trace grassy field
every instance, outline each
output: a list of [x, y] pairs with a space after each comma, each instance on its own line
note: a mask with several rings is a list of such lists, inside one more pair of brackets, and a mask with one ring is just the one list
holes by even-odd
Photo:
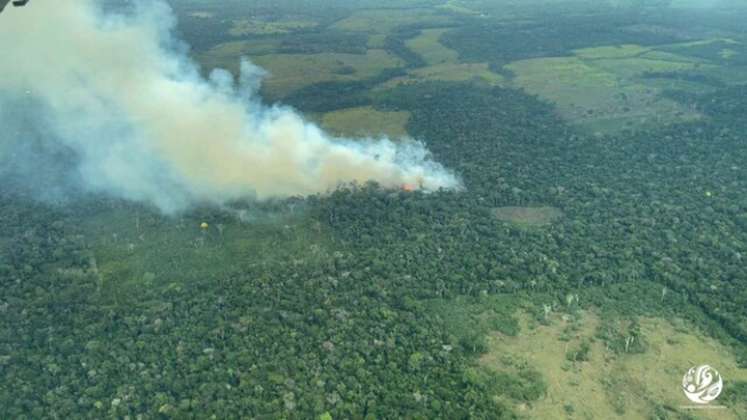
[[270, 39], [260, 39], [262, 40], [240, 41], [233, 41], [220, 44], [198, 57], [199, 61], [203, 63], [208, 64], [212, 67], [221, 67], [222, 63], [226, 68], [242, 56], [261, 55], [274, 53], [279, 45], [279, 41]]
[[439, 42], [441, 35], [449, 29], [438, 28], [440, 29], [427, 29], [422, 31], [420, 35], [407, 41], [406, 46], [419, 55], [430, 65], [449, 63], [454, 63], [458, 61], [458, 52], [446, 47]]
[[[342, 80], [356, 80], [374, 77], [386, 69], [399, 67], [403, 65], [403, 61], [383, 50], [370, 49], [365, 55], [333, 53], [311, 54], [307, 55], [299, 54], [284, 54], [259, 56], [254, 59], [256, 64], [267, 70], [269, 74], [265, 82], [265, 88], [274, 95], [284, 95], [302, 87], [323, 81]], [[353, 74], [343, 74], [346, 68], [354, 69]]]
[[292, 32], [296, 30], [313, 28], [317, 26], [317, 22], [299, 20], [269, 21], [265, 21], [257, 19], [241, 19], [233, 21], [232, 25], [228, 32], [231, 36], [256, 35], [262, 35], [283, 34]]
[[599, 59], [586, 62], [598, 69], [613, 74], [624, 81], [628, 81], [647, 72], [672, 72], [694, 70], [700, 67], [697, 63], [684, 61], [672, 61], [664, 58], [654, 59], [642, 57], [631, 57], [623, 59]]
[[410, 70], [406, 76], [394, 78], [380, 85], [375, 89], [387, 89], [395, 87], [400, 84], [417, 83], [430, 80], [435, 81], [452, 81], [456, 82], [465, 81], [472, 81], [491, 86], [503, 85], [505, 78], [490, 71], [487, 64], [483, 63], [449, 63], [437, 65], [424, 67]]
[[379, 48], [384, 48], [385, 44], [386, 36], [385, 34], [373, 34], [369, 36], [368, 42], [367, 44], [368, 48], [376, 49]]
[[435, 26], [450, 23], [451, 19], [447, 16], [441, 15], [432, 9], [421, 9], [389, 9], [367, 10], [357, 11], [350, 16], [335, 23], [331, 28], [340, 30], [377, 33], [388, 33], [398, 27], [414, 24], [429, 24]]
[[637, 45], [625, 44], [623, 45], [607, 46], [579, 49], [574, 51], [574, 54], [578, 57], [584, 59], [621, 59], [639, 56], [651, 50], [650, 48], [644, 47]]
[[[260, 53], [272, 48], [271, 40], [266, 43], [229, 43], [220, 45], [198, 59], [204, 68], [224, 68], [236, 75], [239, 71], [240, 57], [244, 53], [257, 65], [269, 72], [263, 85], [265, 92], [274, 97], [281, 97], [297, 89], [316, 83], [328, 81], [340, 81], [366, 79], [377, 75], [385, 69], [400, 67], [404, 64], [401, 59], [383, 50], [377, 49], [368, 50], [366, 54], [321, 53], [317, 54], [268, 54], [251, 56], [251, 52]], [[348, 73], [349, 68], [354, 72]]]
[[696, 62], [645, 59], [637, 56], [645, 52], [633, 45], [620, 48], [609, 47], [580, 51], [578, 57], [542, 58], [517, 61], [506, 67], [516, 74], [513, 84], [556, 104], [560, 115], [572, 122], [596, 131], [613, 131], [632, 126], [644, 126], [653, 120], [657, 123], [694, 120], [700, 117], [697, 113], [659, 95], [661, 91], [658, 85], [640, 77], [644, 72], [658, 72], [696, 69]]
[[[732, 39], [715, 39], [652, 47], [629, 44], [577, 49], [572, 57], [547, 57], [516, 61], [506, 67], [517, 76], [509, 84], [556, 104], [560, 115], [583, 129], [593, 132], [611, 132], [626, 128], [645, 128], [650, 125], [695, 120], [702, 117], [697, 112], [661, 96], [662, 90], [671, 89], [704, 92], [714, 88], [703, 83], [665, 78], [643, 78], [645, 73], [680, 72], [696, 72], [729, 83], [745, 82], [747, 72], [726, 71], [721, 65], [701, 56], [705, 47], [714, 48], [722, 61], [738, 54], [739, 42]], [[357, 11], [332, 25], [332, 29], [369, 33], [369, 51], [365, 55], [333, 53], [311, 54], [275, 54], [279, 41], [270, 38], [221, 44], [199, 57], [201, 64], [208, 69], [217, 67], [226, 68], [237, 75], [240, 56], [247, 56], [269, 72], [262, 89], [271, 99], [280, 98], [300, 88], [319, 82], [360, 80], [372, 77], [386, 69], [399, 67], [404, 64], [399, 58], [383, 50], [387, 34], [399, 27], [414, 24], [437, 26], [448, 22], [450, 18], [434, 9], [371, 9]], [[460, 63], [458, 53], [440, 43], [439, 39], [449, 28], [433, 27], [421, 30], [420, 34], [406, 41], [406, 46], [425, 60], [426, 66], [409, 70], [406, 76], [397, 77], [379, 85], [377, 89], [429, 80], [442, 81], [474, 81], [487, 86], [505, 85], [509, 83], [503, 76], [490, 71], [487, 63]], [[339, 127], [339, 133], [371, 132], [381, 122], [364, 118], [358, 131], [352, 127], [348, 115], [361, 118], [360, 109], [327, 117], [325, 123], [331, 127]], [[251, 22], [243, 20], [233, 30], [245, 33], [257, 30], [279, 33], [294, 29], [296, 24], [307, 25], [313, 23], [292, 20], [267, 23], [273, 27], [262, 27], [266, 22]], [[450, 2], [444, 6], [450, 9], [464, 7], [463, 2]], [[397, 136], [402, 130], [386, 128], [384, 132]]]
[[370, 107], [360, 107], [340, 110], [327, 113], [323, 115], [321, 122], [322, 126], [335, 135], [351, 137], [376, 137], [385, 136], [394, 139], [408, 136], [405, 127], [410, 117], [410, 113], [406, 111], [390, 112], [378, 111]]
[[400, 84], [416, 83], [424, 81], [473, 81], [491, 86], [500, 85], [505, 81], [504, 77], [489, 70], [487, 63], [463, 63], [459, 61], [459, 57], [457, 52], [442, 45], [439, 41], [440, 36], [449, 29], [443, 28], [425, 29], [417, 36], [407, 41], [406, 46], [414, 52], [422, 57], [427, 64], [426, 66], [409, 70], [406, 76], [394, 78], [380, 85], [377, 89], [388, 89]]
[[491, 85], [499, 85], [504, 81], [504, 77], [490, 71], [487, 64], [483, 63], [456, 63], [452, 64], [443, 64], [435, 65], [413, 70], [409, 73], [415, 78], [427, 80], [454, 81], [464, 81], [473, 80], [485, 82]]
[[421, 56], [428, 65], [424, 67], [409, 70], [407, 76], [393, 79], [382, 86], [388, 89], [400, 83], [414, 83], [427, 80], [440, 81], [476, 81], [490, 86], [499, 85], [504, 82], [504, 77], [489, 70], [487, 63], [466, 63], [460, 62], [458, 53], [440, 43], [439, 39], [443, 33], [449, 30], [444, 28], [424, 29], [420, 35], [407, 41], [406, 46], [414, 52]]
[[596, 132], [611, 132], [626, 128], [645, 128], [652, 124], [657, 124], [690, 121], [702, 118], [697, 112], [660, 96], [664, 89], [682, 90], [689, 92], [707, 92], [713, 89], [709, 84], [702, 82], [660, 78], [645, 78], [645, 74], [658, 73], [699, 75], [727, 84], [745, 83], [745, 73], [741, 66], [724, 66], [739, 56], [739, 52], [725, 47], [741, 48], [741, 43], [731, 39], [717, 38], [684, 43], [647, 47], [636, 45], [613, 45], [575, 50], [572, 57], [537, 58], [513, 62], [506, 67], [517, 75], [512, 84], [556, 104], [560, 115], [583, 128]]
[[[560, 418], [601, 419], [649, 419], [656, 409], [692, 414], [704, 419], [738, 419], [747, 407], [730, 407], [726, 409], [694, 411], [680, 408], [691, 404], [680, 390], [683, 375], [692, 365], [709, 364], [718, 370], [725, 379], [725, 388], [732, 381], [747, 379], [747, 370], [739, 369], [731, 350], [703, 335], [682, 321], [653, 318], [639, 319], [642, 337], [646, 340], [647, 350], [642, 353], [616, 353], [607, 348], [604, 342], [596, 337], [598, 329], [604, 321], [591, 312], [584, 312], [575, 317], [550, 314], [548, 325], [541, 325], [526, 315], [520, 316], [521, 334], [513, 336], [493, 332], [489, 340], [489, 351], [482, 356], [479, 363], [487, 370], [512, 372], [519, 366], [530, 366], [542, 374], [548, 386], [546, 396], [531, 404], [518, 404], [517, 411], [533, 419]], [[569, 361], [567, 355], [583, 343], [588, 343], [589, 350], [585, 361]]]

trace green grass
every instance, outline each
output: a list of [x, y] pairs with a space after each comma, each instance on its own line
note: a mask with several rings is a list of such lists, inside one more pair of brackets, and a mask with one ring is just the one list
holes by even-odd
[[458, 52], [446, 47], [439, 42], [440, 37], [450, 29], [439, 28], [422, 30], [420, 35], [407, 41], [406, 46], [414, 52], [421, 56], [428, 65], [408, 71], [408, 76], [393, 79], [383, 86], [389, 88], [401, 83], [413, 83], [423, 81], [478, 81], [490, 85], [498, 85], [505, 81], [503, 77], [489, 70], [487, 63], [460, 63]]
[[707, 60], [669, 52], [657, 50], [650, 50], [640, 55], [639, 57], [645, 59], [669, 62], [670, 63], [676, 63], [683, 64], [694, 67], [699, 67], [699, 64], [706, 64]]
[[373, 34], [369, 36], [369, 39], [367, 44], [368, 48], [375, 49], [379, 48], [377, 49], [384, 48], [385, 46], [386, 34]]
[[279, 45], [279, 41], [270, 39], [260, 39], [262, 40], [240, 41], [233, 41], [219, 44], [201, 55], [198, 59], [202, 62], [213, 64], [213, 68], [217, 66], [221, 63], [231, 64], [239, 57], [244, 56], [270, 54], [275, 52]]
[[379, 34], [391, 32], [395, 28], [413, 24], [426, 24], [435, 25], [450, 23], [451, 19], [447, 16], [440, 15], [435, 11], [431, 9], [380, 9], [378, 10], [370, 10], [356, 11], [350, 16], [335, 23], [331, 28], [341, 30], [362, 32], [379, 33]]
[[694, 42], [668, 45], [659, 47], [659, 50], [686, 56], [699, 60], [729, 66], [747, 64], [747, 45], [730, 38], [715, 38]]
[[274, 21], [265, 21], [257, 19], [241, 19], [233, 21], [228, 33], [233, 36], [254, 35], [269, 35], [284, 34], [303, 29], [313, 28], [317, 26], [317, 22], [300, 20]]
[[747, 80], [743, 68], [732, 64], [725, 68], [719, 61], [734, 60], [738, 55], [741, 44], [733, 40], [719, 38], [676, 44], [647, 47], [636, 45], [613, 45], [575, 50], [572, 57], [548, 57], [517, 61], [505, 66], [517, 76], [513, 81], [514, 86], [525, 90], [555, 104], [561, 116], [586, 131], [595, 132], [614, 132], [624, 128], [645, 129], [652, 126], [697, 120], [704, 117], [695, 111], [660, 95], [665, 88], [700, 93], [711, 91], [713, 87], [707, 84], [681, 80], [643, 77], [647, 73], [677, 73], [698, 74], [730, 84], [743, 83]]
[[679, 71], [693, 70], [699, 67], [694, 62], [678, 61], [672, 61], [661, 59], [650, 59], [644, 58], [632, 57], [624, 59], [603, 59], [595, 60], [590, 64], [601, 70], [606, 71], [621, 78], [630, 80], [646, 72], [656, 72]]
[[[520, 366], [529, 366], [541, 374], [547, 385], [547, 395], [530, 405], [512, 400], [518, 412], [529, 418], [648, 419], [657, 408], [666, 406], [677, 412], [694, 414], [678, 407], [691, 404], [680, 390], [682, 376], [693, 365], [708, 363], [715, 367], [726, 380], [725, 387], [732, 381], [745, 381], [747, 370], [739, 369], [734, 355], [730, 349], [698, 332], [694, 327], [678, 319], [642, 318], [638, 320], [641, 328], [640, 338], [646, 340], [646, 351], [620, 354], [613, 351], [596, 334], [605, 322], [623, 322], [602, 320], [592, 312], [581, 312], [576, 317], [550, 312], [547, 325], [539, 324], [529, 315], [520, 315], [521, 334], [512, 337], [496, 331], [488, 339], [488, 351], [480, 359], [480, 365], [492, 373], [514, 373]], [[700, 410], [696, 415], [706, 418], [737, 419], [746, 407], [732, 406], [715, 412], [713, 417]], [[584, 360], [569, 361], [567, 354], [588, 345]], [[558, 409], [563, 405], [572, 407], [564, 412]], [[505, 395], [496, 397], [505, 401]]]
[[[364, 54], [323, 53], [315, 54], [267, 54], [250, 56], [251, 60], [269, 73], [264, 82], [263, 89], [273, 97], [282, 97], [293, 91], [312, 84], [328, 81], [354, 81], [373, 77], [387, 69], [403, 66], [402, 60], [381, 49], [371, 49]], [[240, 57], [249, 48], [272, 48], [269, 44], [228, 43], [220, 46], [200, 56], [199, 60], [203, 67], [208, 69], [217, 67], [227, 69], [236, 75], [239, 73]], [[355, 70], [349, 74], [346, 70], [351, 69]], [[256, 49], [255, 53], [261, 53]]]
[[481, 83], [488, 86], [501, 86], [505, 81], [504, 77], [490, 71], [486, 63], [446, 63], [409, 70], [406, 76], [394, 78], [382, 84], [375, 89], [380, 90], [393, 88], [398, 85], [403, 84], [417, 83], [425, 81], [451, 81], [455, 82], [472, 81]]
[[[305, 55], [301, 54], [284, 54], [260, 56], [255, 58], [254, 62], [268, 71], [269, 75], [265, 80], [267, 90], [276, 95], [285, 95], [304, 86], [326, 81], [348, 81], [366, 79], [376, 76], [384, 70], [391, 68], [402, 67], [403, 61], [383, 50], [368, 50], [365, 55], [354, 54], [326, 53]], [[341, 74], [344, 68], [354, 68], [354, 74]]]
[[574, 51], [574, 54], [578, 57], [585, 59], [603, 59], [601, 58], [616, 59], [640, 56], [643, 53], [650, 51], [650, 48], [631, 44], [627, 44], [623, 45], [607, 46], [579, 49]]
[[635, 57], [615, 59], [602, 58], [585, 60], [577, 57], [526, 59], [512, 63], [506, 67], [516, 74], [513, 85], [555, 103], [561, 116], [573, 123], [595, 131], [616, 131], [626, 127], [643, 125], [655, 118], [657, 123], [667, 123], [692, 120], [701, 117], [697, 113], [659, 95], [660, 91], [655, 83], [639, 78], [643, 73], [649, 71], [669, 71], [696, 69], [697, 64], [643, 59]]
[[411, 71], [411, 74], [418, 78], [426, 80], [449, 81], [458, 81], [477, 80], [485, 82], [491, 85], [499, 85], [505, 80], [503, 76], [497, 74], [490, 71], [486, 63], [456, 63], [454, 64], [445, 64], [435, 65], [417, 69]]
[[439, 42], [439, 39], [444, 32], [448, 31], [448, 29], [427, 29], [422, 31], [420, 35], [407, 41], [406, 46], [419, 55], [430, 65], [449, 63], [456, 63], [458, 60], [458, 52], [446, 47]]
[[376, 110], [371, 107], [359, 107], [335, 111], [324, 114], [321, 121], [322, 126], [329, 131], [337, 135], [351, 137], [362, 137], [367, 136], [378, 137], [383, 135], [393, 139], [404, 137], [408, 135], [405, 127], [410, 117], [410, 113], [406, 111], [389, 112]]

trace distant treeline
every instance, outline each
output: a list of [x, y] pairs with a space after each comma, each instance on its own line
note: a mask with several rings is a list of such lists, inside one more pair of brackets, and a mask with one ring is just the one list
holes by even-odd
[[517, 60], [540, 57], [571, 55], [574, 49], [598, 46], [627, 44], [652, 45], [676, 42], [681, 39], [673, 35], [633, 27], [636, 21], [620, 15], [594, 15], [590, 16], [557, 16], [551, 19], [535, 21], [530, 23], [504, 23], [486, 22], [479, 19], [474, 19], [456, 29], [446, 32], [440, 40], [443, 44], [459, 52], [461, 59], [470, 62], [487, 62], [492, 64], [493, 68], [499, 68], [505, 64]]

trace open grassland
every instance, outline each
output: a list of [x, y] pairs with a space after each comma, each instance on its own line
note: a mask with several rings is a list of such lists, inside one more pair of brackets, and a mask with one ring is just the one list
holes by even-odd
[[[273, 95], [285, 95], [299, 88], [324, 81], [350, 81], [370, 78], [375, 76], [387, 69], [399, 67], [403, 64], [401, 60], [385, 51], [372, 49], [367, 51], [366, 55], [360, 54], [325, 53], [304, 55], [300, 54], [283, 54], [259, 56], [254, 59], [255, 63], [269, 72], [265, 82], [265, 89]], [[353, 69], [349, 75], [347, 69]]]
[[276, 51], [279, 45], [279, 41], [270, 39], [261, 39], [263, 40], [239, 41], [233, 41], [220, 44], [199, 56], [198, 60], [202, 63], [211, 67], [227, 67], [231, 65], [238, 59], [243, 56], [270, 54]]
[[487, 64], [483, 63], [448, 63], [446, 64], [440, 64], [412, 70], [410, 74], [413, 78], [424, 80], [451, 81], [465, 81], [472, 80], [484, 82], [491, 85], [500, 85], [504, 80], [503, 76], [497, 74], [490, 71]]
[[[386, 69], [399, 67], [403, 64], [401, 59], [383, 50], [371, 49], [364, 54], [325, 53], [315, 54], [269, 54], [250, 56], [251, 61], [266, 70], [268, 74], [263, 84], [263, 90], [272, 97], [282, 97], [297, 89], [316, 83], [328, 81], [352, 81], [374, 77]], [[226, 68], [235, 75], [239, 74], [240, 58], [236, 51], [249, 48], [258, 51], [265, 48], [271, 48], [270, 44], [229, 43], [212, 50], [199, 58], [204, 68]]]
[[715, 38], [685, 43], [668, 45], [660, 47], [660, 50], [688, 56], [695, 58], [704, 59], [716, 63], [724, 65], [744, 64], [747, 63], [747, 44], [730, 38]]
[[622, 45], [609, 46], [586, 48], [575, 50], [574, 53], [577, 57], [584, 59], [620, 59], [639, 56], [651, 50], [650, 48], [631, 44], [626, 44]]
[[436, 26], [450, 23], [451, 19], [447, 16], [443, 15], [432, 9], [417, 8], [415, 9], [387, 9], [367, 10], [357, 11], [350, 16], [335, 23], [331, 28], [340, 30], [361, 32], [380, 33], [388, 33], [398, 27], [414, 24], [419, 24]]
[[[580, 51], [581, 57], [542, 58], [517, 61], [506, 67], [516, 74], [514, 85], [554, 103], [562, 116], [573, 123], [596, 130], [608, 131], [633, 126], [645, 125], [651, 122], [664, 123], [693, 120], [701, 117], [697, 113], [671, 100], [660, 97], [661, 89], [640, 77], [647, 72], [671, 72], [696, 69], [700, 65], [696, 62], [659, 60], [638, 58], [638, 53], [646, 53], [631, 46], [619, 49], [609, 48]], [[617, 53], [619, 58], [608, 58]]]
[[[643, 318], [638, 320], [640, 327], [639, 340], [645, 341], [645, 351], [615, 352], [599, 336], [600, 329], [608, 327], [617, 328], [630, 320], [603, 320], [591, 312], [581, 312], [574, 316], [549, 314], [546, 326], [525, 315], [520, 316], [521, 334], [511, 336], [494, 332], [489, 339], [489, 351], [480, 358], [480, 364], [490, 371], [511, 373], [523, 366], [529, 366], [542, 374], [547, 385], [546, 395], [535, 402], [518, 404], [517, 411], [532, 419], [567, 418], [610, 419], [650, 419], [654, 413], [687, 413], [705, 419], [738, 419], [747, 407], [735, 406], [717, 410], [700, 410], [696, 413], [679, 407], [691, 405], [680, 389], [683, 374], [692, 366], [708, 363], [718, 370], [725, 380], [725, 389], [731, 382], [747, 380], [747, 370], [739, 368], [730, 349], [698, 332], [695, 328], [677, 319]], [[582, 357], [578, 357], [579, 349], [585, 349]]]
[[[560, 115], [582, 128], [596, 132], [609, 132], [627, 128], [645, 128], [651, 125], [690, 121], [703, 118], [698, 112], [661, 96], [664, 89], [696, 93], [712, 91], [715, 83], [730, 84], [745, 83], [746, 75], [737, 61], [743, 46], [739, 41], [718, 38], [677, 44], [644, 47], [630, 44], [579, 49], [574, 51], [574, 56], [530, 59], [513, 62], [506, 67], [515, 74], [514, 85], [555, 104]], [[662, 75], [658, 77], [645, 77], [648, 75]]]
[[602, 71], [608, 72], [625, 81], [632, 79], [647, 72], [673, 72], [693, 70], [703, 67], [707, 68], [710, 66], [701, 66], [696, 63], [684, 61], [672, 61], [668, 59], [652, 59], [640, 57], [633, 57], [622, 59], [599, 59], [585, 62]]
[[394, 139], [407, 136], [406, 125], [410, 117], [410, 113], [406, 111], [380, 111], [376, 110], [371, 107], [359, 107], [335, 111], [324, 114], [321, 122], [323, 127], [335, 135], [351, 137], [378, 137], [385, 136]]
[[228, 33], [233, 36], [256, 35], [263, 35], [284, 34], [292, 32], [297, 30], [313, 28], [317, 26], [317, 22], [305, 20], [293, 20], [271, 21], [265, 21], [257, 19], [239, 19], [233, 21]]
[[484, 63], [447, 63], [419, 68], [408, 71], [407, 75], [391, 79], [377, 87], [377, 89], [389, 89], [401, 84], [406, 84], [417, 83], [425, 81], [451, 81], [455, 82], [466, 81], [471, 81], [480, 83], [491, 86], [501, 85], [505, 81], [504, 77], [493, 72], [488, 69], [488, 65]]
[[449, 29], [440, 28], [438, 29], [427, 29], [422, 31], [420, 35], [407, 41], [406, 46], [419, 55], [430, 65], [446, 63], [454, 63], [458, 61], [458, 52], [446, 47], [439, 42], [441, 35]]
[[385, 48], [386, 36], [385, 34], [372, 34], [371, 36], [370, 34], [367, 44], [368, 48], [376, 49], [379, 48]]
[[407, 41], [406, 46], [411, 50], [422, 57], [427, 64], [426, 66], [409, 70], [407, 75], [391, 79], [379, 87], [385, 89], [392, 88], [400, 84], [417, 83], [424, 81], [474, 81], [491, 86], [500, 85], [505, 81], [504, 77], [491, 71], [487, 63], [463, 63], [459, 61], [459, 56], [457, 52], [445, 46], [439, 42], [440, 35], [449, 30], [444, 28], [425, 29], [419, 35]]

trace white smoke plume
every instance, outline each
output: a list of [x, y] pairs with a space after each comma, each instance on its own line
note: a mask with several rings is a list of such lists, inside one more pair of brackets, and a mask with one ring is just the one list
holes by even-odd
[[22, 97], [35, 106], [22, 109], [43, 116], [30, 120], [43, 125], [49, 137], [75, 152], [79, 161], [77, 171], [87, 188], [153, 204], [166, 212], [178, 211], [197, 203], [219, 203], [245, 197], [264, 199], [328, 192], [342, 183], [376, 181], [389, 188], [411, 183], [427, 190], [458, 187], [458, 178], [430, 159], [423, 145], [416, 142], [395, 143], [387, 139], [353, 139], [333, 138], [289, 108], [263, 106], [255, 91], [262, 71], [247, 62], [242, 66], [242, 89], [236, 89], [229, 73], [216, 70], [207, 81], [172, 36], [175, 19], [169, 7], [161, 1], [140, 1], [132, 15], [104, 15], [94, 0], [34, 1], [21, 9], [7, 8], [0, 17], [0, 123], [7, 127], [2, 107], [13, 107]]

